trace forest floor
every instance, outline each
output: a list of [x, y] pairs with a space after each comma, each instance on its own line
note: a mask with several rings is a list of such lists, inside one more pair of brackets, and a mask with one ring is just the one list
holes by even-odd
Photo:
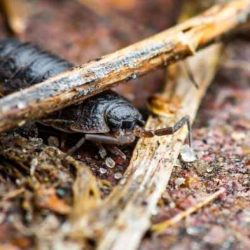
[[[140, 249], [146, 250], [153, 249], [248, 249], [250, 245], [250, 81], [250, 40], [241, 38], [233, 41], [226, 46], [219, 71], [202, 103], [193, 130], [194, 148], [198, 156], [198, 161], [191, 164], [178, 163], [175, 167], [168, 186], [159, 203], [158, 210], [151, 220], [153, 224], [169, 219], [195, 205], [211, 194], [222, 188], [226, 189], [218, 198], [185, 219], [161, 232], [149, 231], [141, 242]], [[112, 1], [107, 1], [107, 13], [101, 14], [93, 11], [76, 1], [43, 0], [45, 1], [30, 1], [30, 14], [26, 31], [20, 35], [20, 40], [31, 41], [65, 58], [78, 65], [116, 50], [169, 27], [176, 22], [179, 8], [174, 0], [130, 1], [129, 5], [111, 5]], [[66, 219], [72, 200], [72, 183], [74, 176], [65, 165], [71, 163], [62, 163], [60, 171], [47, 168], [46, 174], [38, 167], [34, 170], [31, 165], [26, 165], [32, 156], [44, 150], [40, 139], [27, 140], [14, 136], [1, 138], [0, 149], [1, 153], [0, 168], [0, 249], [30, 249], [36, 244], [36, 238], [31, 234], [25, 233], [27, 228], [31, 227], [35, 230], [42, 230], [34, 227], [43, 220], [50, 223], [51, 218], [56, 218], [61, 223]], [[134, 145], [123, 148], [126, 159], [114, 155], [111, 148], [107, 155], [115, 161], [116, 166], [110, 166], [100, 155], [96, 146], [87, 143], [76, 153], [75, 158], [87, 164], [96, 176], [104, 181], [106, 185], [102, 195], [106, 195], [119, 180], [126, 169]], [[165, 69], [160, 69], [141, 78], [119, 86], [114, 89], [130, 100], [147, 116], [146, 105], [147, 97], [159, 90], [165, 80]], [[58, 131], [46, 130], [39, 133], [45, 144], [57, 144], [63, 136]], [[7, 31], [1, 18], [0, 23], [1, 37], [7, 37]], [[66, 139], [65, 150], [72, 145], [77, 138]], [[7, 148], [17, 149], [14, 153], [5, 152]], [[56, 152], [45, 152], [49, 155], [55, 154], [60, 159]], [[23, 153], [22, 160], [18, 159]]]

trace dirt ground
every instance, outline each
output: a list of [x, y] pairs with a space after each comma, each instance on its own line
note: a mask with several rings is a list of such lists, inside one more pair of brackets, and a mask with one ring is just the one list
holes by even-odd
[[[194, 148], [198, 155], [199, 160], [192, 164], [177, 164], [168, 186], [159, 203], [159, 209], [152, 219], [152, 224], [169, 219], [199, 202], [205, 197], [223, 187], [226, 191], [214, 201], [182, 221], [160, 233], [148, 231], [141, 243], [140, 249], [248, 249], [250, 245], [250, 103], [250, 40], [236, 39], [226, 46], [219, 71], [200, 108], [193, 130]], [[32, 126], [26, 131], [22, 131], [22, 135], [36, 137], [32, 139], [19, 138], [16, 133], [1, 138], [0, 147], [0, 249], [31, 249], [37, 246], [36, 233], [27, 232], [27, 227], [37, 231], [36, 225], [54, 218], [59, 224], [65, 221], [72, 202], [72, 183], [75, 175], [70, 166], [75, 163], [64, 161], [56, 150], [48, 151], [43, 144], [57, 145], [62, 138], [67, 142], [61, 149], [65, 150], [73, 144], [77, 138], [66, 138], [62, 133], [49, 129], [40, 128], [37, 136], [37, 128]], [[25, 41], [31, 41], [73, 62], [78, 65], [116, 50], [169, 27], [175, 23], [182, 1], [166, 0], [125, 1], [128, 3], [123, 5], [121, 1], [96, 1], [97, 7], [91, 10], [77, 1], [61, 0], [34, 0], [27, 3], [30, 9], [27, 30], [18, 37]], [[115, 167], [100, 156], [99, 148], [92, 144], [86, 144], [76, 153], [75, 158], [86, 163], [95, 174], [107, 184], [103, 191], [104, 197], [121, 177], [126, 169], [134, 146], [122, 148], [127, 158], [115, 155], [110, 147], [107, 155], [115, 161]], [[130, 100], [147, 116], [146, 103], [148, 96], [160, 89], [165, 77], [165, 69], [160, 69], [140, 79], [119, 86], [115, 89]], [[37, 162], [32, 161], [32, 157], [39, 155], [41, 162], [45, 162], [47, 156], [55, 156], [55, 161], [37, 167]], [[1, 16], [0, 25], [1, 36], [5, 37], [9, 35]], [[49, 168], [56, 162], [61, 167], [57, 169]]]

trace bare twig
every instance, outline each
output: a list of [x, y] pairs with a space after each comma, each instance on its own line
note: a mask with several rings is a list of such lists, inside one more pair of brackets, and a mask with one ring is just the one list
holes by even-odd
[[234, 0], [226, 4], [218, 5], [198, 16], [172, 28], [140, 42], [95, 61], [90, 62], [69, 72], [63, 73], [44, 82], [14, 94], [5, 97], [0, 100], [0, 132], [19, 125], [23, 125], [27, 120], [36, 119], [51, 112], [62, 108], [68, 105], [78, 102], [104, 90], [124, 80], [133, 79], [152, 70], [161, 65], [169, 65], [192, 54], [197, 50], [213, 42], [223, 35], [228, 33], [239, 25], [247, 21], [250, 13], [250, 0]]
[[188, 209], [182, 212], [177, 214], [177, 215], [170, 219], [153, 225], [151, 228], [152, 230], [158, 232], [156, 233], [160, 233], [164, 231], [168, 228], [174, 225], [179, 222], [193, 213], [197, 212], [200, 209], [219, 197], [219, 196], [225, 192], [225, 188], [221, 188], [216, 192], [210, 195], [203, 200], [198, 203], [194, 205]]

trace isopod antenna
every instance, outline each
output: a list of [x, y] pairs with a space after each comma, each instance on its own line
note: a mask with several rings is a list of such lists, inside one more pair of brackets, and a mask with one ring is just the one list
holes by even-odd
[[137, 126], [136, 127], [133, 132], [136, 137], [143, 138], [148, 138], [156, 136], [162, 136], [169, 135], [173, 134], [183, 127], [185, 125], [187, 125], [188, 133], [188, 142], [190, 147], [192, 147], [191, 125], [190, 121], [190, 117], [188, 115], [183, 117], [179, 120], [172, 126], [167, 127], [154, 130], [147, 130], [141, 127]]

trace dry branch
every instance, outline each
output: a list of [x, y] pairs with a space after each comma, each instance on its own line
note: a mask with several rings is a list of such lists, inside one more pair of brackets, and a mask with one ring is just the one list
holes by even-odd
[[93, 61], [67, 72], [61, 74], [37, 85], [5, 97], [0, 100], [0, 132], [19, 125], [23, 125], [27, 120], [36, 119], [49, 113], [71, 104], [76, 103], [108, 88], [122, 81], [133, 79], [152, 70], [161, 65], [169, 65], [192, 54], [197, 50], [217, 40], [222, 36], [228, 33], [247, 21], [250, 15], [250, 0], [235, 0], [225, 4], [217, 5], [200, 15], [183, 23], [149, 38], [100, 59]]

